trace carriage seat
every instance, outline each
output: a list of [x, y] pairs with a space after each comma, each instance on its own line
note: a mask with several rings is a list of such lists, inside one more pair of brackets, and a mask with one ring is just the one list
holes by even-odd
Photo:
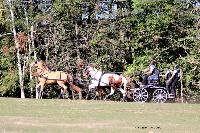
[[160, 81], [159, 76], [160, 75], [154, 74], [148, 77], [148, 85], [153, 85], [158, 86], [159, 84], [159, 79]]

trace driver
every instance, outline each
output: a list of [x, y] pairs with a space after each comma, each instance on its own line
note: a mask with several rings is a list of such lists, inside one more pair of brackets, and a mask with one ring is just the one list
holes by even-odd
[[158, 79], [159, 78], [158, 74], [159, 75], [158, 69], [156, 67], [156, 61], [154, 60], [152, 60], [149, 65], [148, 68], [147, 67], [144, 71], [143, 69], [144, 73], [144, 75], [142, 83], [144, 84], [142, 85], [147, 85], [149, 80], [151, 80], [155, 78]]

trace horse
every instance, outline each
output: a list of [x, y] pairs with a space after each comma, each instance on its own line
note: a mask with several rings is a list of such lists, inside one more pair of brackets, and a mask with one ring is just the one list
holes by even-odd
[[[36, 99], [42, 99], [43, 91], [43, 90], [45, 86], [46, 85], [59, 84], [57, 85], [61, 86], [61, 95], [60, 93], [61, 98], [64, 98], [64, 93], [65, 95], [67, 91], [67, 87], [66, 84], [67, 84], [73, 89], [72, 92], [72, 96], [74, 100], [74, 97], [73, 90], [79, 93], [79, 99], [81, 99], [81, 90], [78, 86], [74, 85], [73, 80], [73, 76], [72, 78], [71, 74], [63, 72], [64, 71], [50, 71], [48, 67], [47, 67], [45, 62], [43, 61], [37, 61], [30, 64], [31, 68], [34, 67], [36, 67], [36, 72], [31, 74], [36, 77], [39, 82], [36, 86]], [[40, 86], [40, 90], [39, 88]]]
[[[123, 95], [123, 100], [125, 100], [126, 93], [126, 89], [128, 82], [128, 81], [124, 76], [112, 73], [103, 73], [102, 71], [98, 70], [93, 66], [95, 65], [91, 65], [91, 64], [87, 66], [84, 73], [86, 73], [83, 75], [90, 76], [91, 76], [91, 84], [89, 86], [89, 91], [90, 91], [95, 88], [102, 87], [106, 87], [110, 86], [111, 90], [110, 94], [109, 94], [104, 98], [106, 99], [113, 94], [114, 94], [115, 90], [118, 88], [121, 92]], [[100, 93], [102, 94], [103, 92], [101, 91]], [[122, 88], [123, 86], [123, 90]]]

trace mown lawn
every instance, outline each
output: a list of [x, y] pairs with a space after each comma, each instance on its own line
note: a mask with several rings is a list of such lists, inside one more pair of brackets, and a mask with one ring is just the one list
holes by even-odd
[[191, 104], [169, 103], [162, 104], [148, 103], [139, 104], [139, 103], [106, 102], [102, 101], [75, 101], [52, 99], [46, 99], [42, 100], [30, 99], [2, 98], [0, 98], [0, 133], [113, 133], [130, 133], [128, 132], [136, 133], [140, 132], [149, 133], [200, 133], [200, 104]]

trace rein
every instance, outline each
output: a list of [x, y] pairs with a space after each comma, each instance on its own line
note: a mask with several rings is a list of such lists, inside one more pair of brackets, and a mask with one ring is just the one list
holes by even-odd
[[40, 73], [38, 74], [40, 77], [44, 77], [44, 78], [48, 79], [48, 75], [46, 78], [44, 75], [50, 73], [52, 71], [48, 70], [48, 72], [44, 73], [44, 68], [42, 68]]
[[98, 82], [98, 86], [100, 86], [101, 80], [104, 74], [103, 71], [100, 77]]

